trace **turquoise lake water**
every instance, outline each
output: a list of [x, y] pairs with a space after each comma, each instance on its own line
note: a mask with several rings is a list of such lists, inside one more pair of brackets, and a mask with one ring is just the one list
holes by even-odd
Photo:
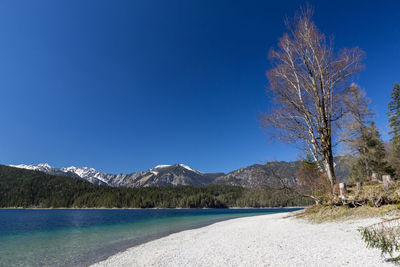
[[104, 259], [120, 251], [141, 243], [184, 230], [205, 226], [218, 221], [245, 216], [251, 216], [292, 211], [298, 209], [143, 209], [139, 210], [101, 209], [60, 209], [50, 210], [28, 209], [2, 209], [0, 213], [0, 266], [86, 266]]

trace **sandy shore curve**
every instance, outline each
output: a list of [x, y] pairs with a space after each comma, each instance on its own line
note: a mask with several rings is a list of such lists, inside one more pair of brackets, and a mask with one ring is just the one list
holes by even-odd
[[97, 267], [104, 266], [222, 266], [372, 266], [390, 266], [393, 264], [383, 261], [378, 250], [367, 249], [357, 229], [361, 226], [367, 226], [380, 220], [378, 219], [365, 219], [340, 222], [332, 222], [320, 224], [311, 224], [293, 217], [287, 218], [287, 213], [238, 218], [220, 222], [201, 228], [179, 232], [153, 241], [136, 246], [112, 256], [106, 260], [92, 265]]

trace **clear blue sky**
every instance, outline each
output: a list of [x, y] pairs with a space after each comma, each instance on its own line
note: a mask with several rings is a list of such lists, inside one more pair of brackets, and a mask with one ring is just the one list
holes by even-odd
[[[292, 16], [304, 1], [224, 1], [220, 0], [176, 1], [98, 1], [67, 0], [63, 1], [0, 1], [0, 164], [29, 164], [46, 162], [57, 167], [73, 165], [86, 166], [113, 173], [144, 170], [159, 164], [185, 163], [202, 171], [229, 171], [252, 164], [273, 160], [295, 160], [299, 152], [289, 146], [270, 142], [259, 125], [259, 114], [267, 109], [269, 100], [264, 92], [268, 84], [265, 73], [270, 67], [267, 57], [270, 48], [276, 46], [278, 40], [285, 30], [283, 21], [286, 16]], [[394, 82], [400, 80], [400, 1], [309, 1], [315, 8], [314, 20], [324, 33], [335, 36], [335, 48], [359, 46], [366, 52], [366, 68], [355, 80], [366, 90], [372, 102], [383, 137], [387, 139], [387, 105]]]

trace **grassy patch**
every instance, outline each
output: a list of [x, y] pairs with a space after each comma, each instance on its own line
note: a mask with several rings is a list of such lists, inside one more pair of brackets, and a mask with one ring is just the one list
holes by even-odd
[[321, 223], [325, 222], [342, 220], [357, 219], [373, 217], [392, 216], [400, 215], [400, 210], [398, 209], [398, 205], [385, 205], [378, 208], [376, 207], [365, 206], [354, 208], [350, 208], [346, 206], [325, 206], [320, 205], [309, 208], [304, 211], [304, 212], [297, 214], [297, 218], [303, 218], [313, 223]]
[[[315, 223], [319, 223], [338, 220], [343, 220], [365, 218], [371, 217], [394, 216], [400, 216], [400, 182], [398, 181], [385, 191], [382, 184], [376, 184], [368, 182], [362, 186], [360, 192], [357, 192], [356, 186], [348, 186], [347, 189], [346, 201], [350, 205], [343, 204], [339, 198], [333, 200], [332, 197], [326, 197], [326, 200], [322, 204], [313, 206], [306, 209], [301, 213], [297, 214], [296, 216], [306, 219], [311, 222]], [[354, 205], [355, 202], [358, 205]]]

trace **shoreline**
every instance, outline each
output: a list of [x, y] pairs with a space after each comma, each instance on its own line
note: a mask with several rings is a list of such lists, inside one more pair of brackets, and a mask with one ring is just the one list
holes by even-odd
[[329, 266], [391, 266], [380, 255], [379, 251], [366, 248], [357, 229], [362, 226], [366, 226], [381, 220], [374, 218], [332, 222], [320, 224], [312, 224], [301, 219], [290, 217], [293, 212], [236, 218], [214, 223], [204, 227], [181, 231], [161, 238], [134, 246], [111, 256], [90, 266], [96, 267], [105, 266], [183, 266], [191, 265], [204, 266], [316, 266], [324, 265]]
[[250, 207], [239, 207], [217, 208], [104, 208], [100, 207], [92, 208], [71, 208], [67, 207], [53, 208], [40, 208], [30, 207], [26, 208], [22, 207], [1, 207], [0, 210], [212, 210], [234, 209], [238, 210], [243, 209], [243, 210], [250, 209], [304, 209], [310, 206], [286, 206], [284, 207], [254, 207], [256, 208]]
[[[261, 214], [250, 214], [248, 215], [243, 215], [242, 217], [226, 218], [217, 218], [204, 222], [194, 225], [190, 226], [190, 228], [185, 228], [178, 231], [164, 232], [156, 235], [150, 236], [140, 239], [133, 240], [129, 240], [126, 242], [131, 244], [130, 245], [121, 250], [116, 251], [113, 253], [107, 253], [109, 255], [95, 262], [92, 262], [85, 266], [93, 266], [100, 262], [106, 261], [112, 257], [118, 254], [123, 253], [128, 250], [147, 243], [156, 241], [174, 234], [178, 234], [182, 232], [196, 230], [200, 229], [216, 224], [240, 218], [244, 218], [260, 216], [267, 216], [278, 213], [265, 214], [259, 213]], [[291, 213], [291, 212], [280, 212], [287, 215]], [[293, 211], [294, 213], [298, 211]]]
[[[220, 222], [240, 217], [248, 217], [281, 212], [287, 213], [296, 209], [268, 209], [208, 210], [204, 209], [200, 210], [106, 210], [102, 209], [84, 210], [51, 210], [47, 209], [41, 210], [36, 209], [32, 210], [3, 210], [2, 215], [6, 216], [10, 215], [10, 219], [16, 219], [16, 224], [10, 228], [10, 235], [3, 235], [5, 244], [0, 256], [2, 262], [9, 266], [30, 264], [52, 266], [56, 265], [75, 266], [89, 266], [127, 249], [183, 231], [197, 229]], [[26, 231], [21, 228], [33, 213], [37, 219], [32, 221], [40, 224], [41, 218], [45, 215], [46, 221], [59, 225], [53, 229], [33, 228]], [[82, 224], [77, 224], [76, 218], [87, 222]], [[61, 223], [58, 218], [62, 219], [66, 223]], [[70, 224], [68, 218], [73, 219]], [[78, 216], [70, 216], [72, 213]]]

